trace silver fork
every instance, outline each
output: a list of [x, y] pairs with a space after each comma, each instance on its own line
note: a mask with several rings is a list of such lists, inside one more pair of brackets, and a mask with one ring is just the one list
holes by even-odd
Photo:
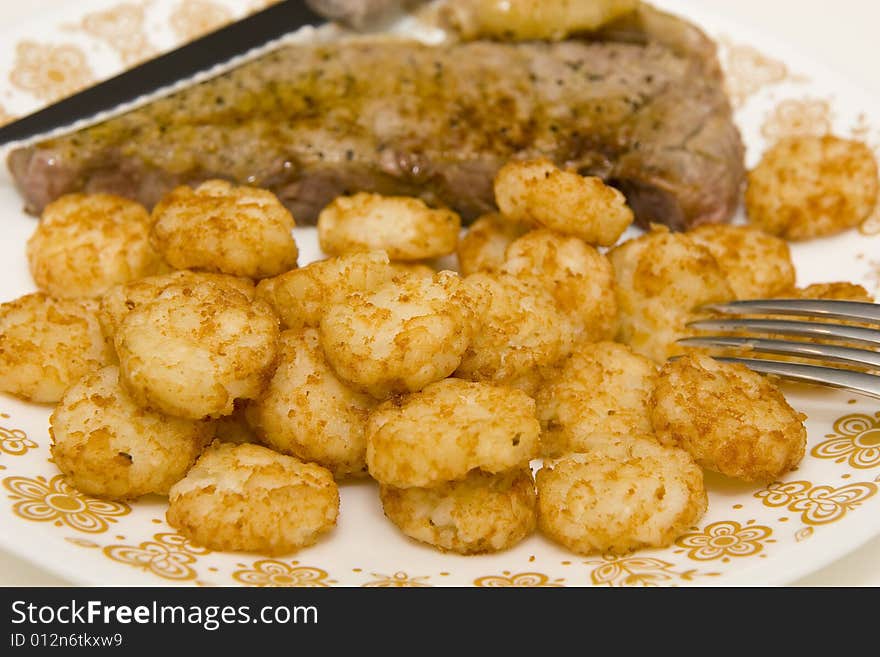
[[[880, 304], [846, 301], [795, 299], [740, 301], [705, 306], [699, 310], [726, 316], [721, 318], [699, 320], [689, 323], [689, 327], [699, 330], [751, 334], [742, 336], [704, 336], [681, 339], [679, 345], [723, 349], [745, 349], [757, 354], [763, 353], [790, 356], [822, 362], [855, 365], [880, 370], [880, 322]], [[766, 360], [762, 358], [723, 357], [718, 360], [743, 364], [755, 371], [799, 382], [836, 387], [880, 399], [880, 375], [819, 365]], [[819, 344], [761, 337], [761, 334], [811, 338], [842, 342], [852, 346], [834, 344]], [[798, 317], [802, 320], [752, 318], [734, 318], [746, 315], [776, 315]], [[810, 321], [815, 319], [852, 321], [869, 326], [860, 326]], [[874, 349], [857, 348], [856, 344]]]

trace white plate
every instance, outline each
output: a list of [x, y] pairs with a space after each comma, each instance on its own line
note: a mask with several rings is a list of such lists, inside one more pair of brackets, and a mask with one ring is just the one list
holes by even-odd
[[[577, 557], [535, 535], [502, 555], [467, 557], [444, 555], [404, 538], [382, 515], [374, 484], [344, 484], [339, 528], [316, 546], [282, 559], [204, 551], [185, 542], [164, 523], [164, 502], [157, 498], [126, 505], [89, 499], [68, 488], [48, 458], [47, 409], [0, 395], [0, 546], [71, 581], [84, 584], [251, 584], [422, 586], [775, 584], [789, 582], [846, 554], [880, 532], [880, 411], [876, 402], [829, 391], [787, 390], [791, 404], [808, 415], [808, 453], [798, 470], [769, 486], [737, 484], [709, 475], [710, 508], [698, 527], [667, 549], [642, 551], [622, 558]], [[722, 55], [731, 73], [731, 90], [740, 103], [738, 116], [753, 164], [768, 140], [796, 126], [855, 135], [877, 145], [879, 116], [863, 115], [875, 102], [816, 61], [778, 45], [773, 37], [708, 12], [699, 2], [685, 3], [687, 14], [716, 36], [736, 35], [735, 42], [725, 41]], [[100, 31], [101, 21], [83, 17], [118, 3], [97, 0], [67, 5], [54, 19], [5, 28], [0, 43], [0, 112], [23, 113], [40, 105], [62, 81], [54, 73], [70, 65], [101, 76], [119, 69], [129, 43], [140, 31], [158, 47], [167, 47], [180, 37], [169, 26], [177, 3], [159, 0], [116, 14], [115, 31]], [[876, 293], [880, 278], [878, 239], [855, 232], [793, 247], [801, 284], [832, 280], [858, 281]], [[35, 223], [20, 211], [21, 203], [4, 171], [0, 176], [0, 203], [5, 227], [0, 252], [4, 268], [0, 299], [8, 300], [33, 290], [24, 255], [24, 245]], [[314, 231], [296, 231], [304, 261], [318, 256]], [[230, 17], [251, 3], [227, 1]], [[125, 23], [128, 37], [120, 39], [118, 30]]]

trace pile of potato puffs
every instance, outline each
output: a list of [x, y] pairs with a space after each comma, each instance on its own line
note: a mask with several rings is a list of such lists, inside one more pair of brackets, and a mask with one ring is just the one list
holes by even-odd
[[[151, 494], [169, 496], [168, 522], [188, 538], [211, 549], [284, 554], [314, 543], [338, 521], [339, 482], [369, 476], [376, 480], [385, 514], [405, 535], [443, 550], [467, 554], [507, 549], [536, 530], [580, 555], [668, 545], [698, 521], [707, 508], [703, 469], [746, 481], [771, 481], [797, 466], [805, 451], [804, 416], [792, 408], [772, 380], [699, 351], [686, 354], [675, 341], [692, 333], [687, 324], [701, 306], [734, 299], [780, 297], [870, 298], [861, 287], [843, 282], [798, 289], [786, 240], [823, 236], [857, 225], [872, 210], [862, 197], [877, 193], [877, 166], [861, 144], [829, 137], [781, 143], [751, 174], [746, 206], [754, 225], [713, 225], [678, 234], [657, 226], [618, 245], [634, 218], [622, 194], [600, 181], [560, 169], [547, 161], [516, 161], [501, 169], [495, 184], [498, 213], [480, 218], [462, 235], [459, 215], [414, 198], [392, 198], [364, 193], [336, 199], [319, 217], [318, 235], [327, 259], [298, 268], [293, 217], [271, 192], [217, 181], [176, 189], [150, 212], [130, 200], [102, 194], [68, 195], [48, 206], [26, 250], [38, 292], [0, 306], [0, 390], [34, 402], [56, 405], [50, 421], [53, 460], [75, 488], [91, 496], [128, 500]], [[455, 254], [459, 271], [435, 271], [436, 260]]]

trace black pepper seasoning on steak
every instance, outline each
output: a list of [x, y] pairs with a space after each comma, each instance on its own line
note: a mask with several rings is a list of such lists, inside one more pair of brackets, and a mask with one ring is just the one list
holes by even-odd
[[499, 168], [511, 158], [545, 156], [580, 173], [600, 176], [625, 192], [640, 222], [657, 221], [679, 229], [703, 223], [727, 221], [737, 206], [744, 173], [742, 145], [711, 47], [703, 54], [687, 40], [706, 46], [688, 31], [665, 45], [623, 25], [616, 27], [616, 41], [505, 44], [479, 41], [434, 47], [394, 40], [289, 46], [223, 76], [81, 132], [12, 152], [8, 164], [31, 212], [37, 213], [60, 194], [77, 191], [107, 191], [129, 196], [151, 206], [174, 186], [215, 177], [273, 189], [302, 225], [314, 222], [320, 209], [338, 195], [362, 191], [419, 196], [431, 204], [448, 205], [470, 219], [493, 209], [492, 179]]

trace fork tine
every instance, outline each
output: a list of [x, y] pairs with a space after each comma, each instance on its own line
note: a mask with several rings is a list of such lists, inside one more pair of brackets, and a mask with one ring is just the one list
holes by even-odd
[[812, 323], [801, 321], [749, 319], [720, 319], [718, 320], [700, 320], [689, 323], [688, 327], [703, 331], [766, 333], [818, 338], [870, 345], [880, 345], [880, 333], [876, 329], [838, 324]]
[[855, 321], [880, 325], [880, 304], [848, 301], [801, 299], [783, 299], [779, 300], [764, 300], [736, 301], [728, 303], [711, 304], [703, 307], [703, 311], [734, 315], [760, 314], [783, 315], [799, 315]]
[[760, 352], [834, 362], [867, 366], [880, 369], [880, 353], [861, 349], [832, 345], [785, 341], [781, 340], [744, 337], [707, 336], [680, 339], [678, 343], [685, 346], [744, 349], [754, 352]]
[[862, 372], [836, 369], [813, 365], [744, 358], [718, 358], [719, 361], [742, 364], [759, 373], [775, 375], [788, 380], [819, 385], [824, 385], [851, 391], [880, 399], [880, 377]]

